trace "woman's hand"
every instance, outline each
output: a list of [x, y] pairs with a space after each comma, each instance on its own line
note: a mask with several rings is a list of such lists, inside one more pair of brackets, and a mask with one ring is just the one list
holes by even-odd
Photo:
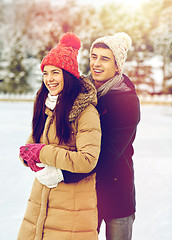
[[39, 144], [35, 143], [33, 144], [28, 144], [24, 146], [21, 146], [20, 149], [20, 154], [19, 154], [20, 156], [27, 164], [31, 169], [32, 171], [36, 172], [42, 169], [43, 168], [38, 167], [36, 164], [36, 163], [40, 163], [39, 155], [41, 150], [45, 145], [43, 144]]

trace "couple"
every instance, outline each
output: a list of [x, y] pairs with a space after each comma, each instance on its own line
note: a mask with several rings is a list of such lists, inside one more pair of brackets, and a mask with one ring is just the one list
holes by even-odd
[[93, 42], [90, 51], [90, 64], [91, 74], [87, 77], [81, 77], [78, 71], [77, 55], [81, 44], [79, 38], [72, 33], [66, 33], [61, 38], [57, 46], [50, 51], [41, 62], [41, 69], [43, 73], [43, 81], [35, 99], [32, 124], [32, 133], [25, 146], [20, 146], [20, 157], [23, 163], [35, 172], [35, 179], [24, 218], [22, 222], [17, 240], [71, 240], [97, 240], [102, 219], [106, 224], [106, 240], [130, 240], [132, 235], [132, 228], [135, 210], [135, 198], [134, 175], [132, 156], [134, 152], [132, 144], [135, 138], [136, 130], [140, 117], [139, 101], [136, 94], [134, 86], [127, 76], [123, 74], [124, 63], [127, 57], [127, 52], [131, 45], [131, 38], [125, 33], [117, 33], [112, 36], [102, 37]]

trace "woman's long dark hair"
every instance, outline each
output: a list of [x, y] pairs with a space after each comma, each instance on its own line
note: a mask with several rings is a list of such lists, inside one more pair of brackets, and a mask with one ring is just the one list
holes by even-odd
[[[81, 90], [81, 84], [79, 80], [74, 76], [68, 72], [64, 70], [63, 71], [64, 83], [64, 87], [61, 93], [59, 94], [58, 101], [54, 110], [56, 125], [56, 133], [59, 139], [60, 143], [64, 142], [67, 143], [70, 139], [72, 130], [69, 121], [69, 114], [72, 108], [74, 102]], [[34, 142], [38, 143], [40, 142], [40, 138], [43, 132], [45, 124], [46, 118], [47, 117], [45, 113], [45, 103], [48, 93], [48, 91], [43, 81], [41, 87], [38, 91], [34, 105], [32, 124], [32, 130], [33, 138]]]

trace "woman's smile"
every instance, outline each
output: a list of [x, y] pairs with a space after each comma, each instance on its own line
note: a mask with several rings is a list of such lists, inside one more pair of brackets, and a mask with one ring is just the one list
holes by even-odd
[[64, 84], [63, 72], [62, 69], [51, 65], [45, 65], [44, 67], [43, 76], [43, 80], [45, 85], [50, 93], [50, 94], [55, 96], [57, 95], [63, 90]]

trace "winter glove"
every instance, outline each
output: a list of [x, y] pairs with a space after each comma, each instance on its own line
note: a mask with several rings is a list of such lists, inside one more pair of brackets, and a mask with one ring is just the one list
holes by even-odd
[[33, 161], [32, 160], [28, 162], [25, 162], [25, 159], [24, 161], [28, 166], [28, 168], [29, 166], [31, 170], [35, 172], [42, 170], [43, 169], [39, 167], [35, 164], [37, 163]]
[[57, 187], [58, 183], [64, 180], [63, 177], [62, 171], [59, 169], [55, 168], [55, 167], [40, 163], [35, 164], [39, 167], [45, 167], [41, 170], [36, 172], [35, 175], [35, 176], [41, 184], [45, 185], [49, 188], [52, 188]]
[[36, 144], [28, 144], [24, 146], [21, 146], [20, 149], [20, 154], [19, 154], [21, 158], [25, 161], [26, 161], [27, 165], [31, 168], [31, 170], [36, 172], [42, 169], [43, 168], [38, 167], [36, 164], [36, 163], [40, 163], [39, 156], [41, 149], [46, 145], [42, 144], [38, 144], [34, 143]]

